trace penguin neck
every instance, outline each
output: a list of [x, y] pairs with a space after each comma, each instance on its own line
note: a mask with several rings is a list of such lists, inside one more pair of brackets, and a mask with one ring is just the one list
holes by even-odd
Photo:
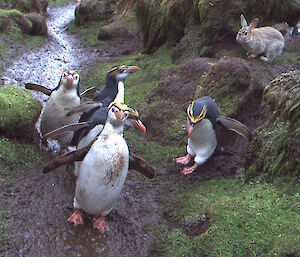
[[118, 84], [118, 92], [114, 100], [114, 102], [124, 103], [124, 83], [123, 81], [119, 81]]
[[123, 135], [124, 125], [123, 123], [119, 125], [114, 125], [109, 122], [106, 122], [105, 126], [104, 127], [102, 133], [101, 131], [101, 135], [113, 135], [111, 134]]

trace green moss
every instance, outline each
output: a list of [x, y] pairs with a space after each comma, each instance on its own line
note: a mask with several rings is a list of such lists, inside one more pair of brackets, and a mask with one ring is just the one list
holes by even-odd
[[36, 146], [24, 141], [17, 141], [13, 139], [9, 139], [4, 137], [0, 137], [0, 178], [4, 179], [5, 183], [11, 183], [14, 179], [19, 170], [26, 168], [32, 167], [32, 165], [41, 162], [41, 157], [38, 150]]
[[[22, 129], [29, 129], [34, 130], [34, 125], [40, 113], [42, 107], [40, 102], [34, 98], [29, 92], [18, 87], [10, 87], [6, 86], [0, 88], [0, 126], [1, 130], [8, 134], [14, 134], [17, 130]], [[26, 137], [26, 135], [23, 136]]]
[[11, 228], [11, 226], [8, 221], [7, 221], [10, 215], [10, 210], [8, 209], [3, 209], [1, 210], [0, 211], [0, 244], [2, 245], [7, 242], [8, 242], [9, 238], [9, 232]]
[[72, 0], [49, 0], [49, 3], [48, 1], [49, 6], [53, 6], [58, 7], [70, 4], [74, 3], [73, 4], [77, 2], [78, 1]]
[[[175, 197], [165, 196], [165, 213], [171, 221], [176, 221], [179, 227], [170, 230], [159, 249], [158, 256], [284, 256], [291, 255], [296, 256], [300, 255], [299, 238], [300, 211], [299, 204], [299, 183], [292, 180], [287, 180], [280, 177], [276, 182], [269, 184], [259, 180], [250, 184], [244, 184], [242, 176], [231, 179], [213, 179], [209, 181], [199, 182], [175, 188]], [[186, 235], [185, 230], [190, 228], [187, 220], [199, 221], [203, 219], [203, 215], [209, 216], [209, 229], [202, 234], [190, 237]]]

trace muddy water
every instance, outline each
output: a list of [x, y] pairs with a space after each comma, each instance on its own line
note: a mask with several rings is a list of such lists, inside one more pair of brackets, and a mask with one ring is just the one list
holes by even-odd
[[[100, 55], [92, 48], [90, 48], [85, 45], [74, 35], [67, 33], [67, 26], [74, 18], [75, 4], [58, 8], [48, 7], [48, 13], [49, 17], [47, 21], [49, 32], [49, 38], [45, 40], [45, 44], [41, 49], [35, 50], [28, 50], [5, 71], [2, 77], [2, 81], [7, 85], [24, 85], [25, 82], [34, 82], [45, 86], [49, 88], [53, 88], [57, 86], [62, 70], [66, 68], [72, 68], [77, 69], [81, 72], [84, 72], [87, 68], [86, 66], [94, 61]], [[47, 97], [39, 93], [36, 96], [45, 100]]]
[[[147, 180], [138, 175], [130, 173], [121, 196], [115, 208], [107, 218], [107, 222], [110, 228], [110, 233], [102, 234], [95, 230], [92, 225], [93, 217], [84, 216], [84, 226], [75, 226], [66, 221], [72, 213], [72, 203], [75, 184], [75, 178], [72, 174], [72, 170], [66, 173], [65, 167], [55, 173], [44, 175], [39, 167], [34, 169], [24, 171], [14, 187], [5, 192], [8, 204], [12, 209], [12, 218], [18, 244], [7, 251], [9, 256], [146, 256], [151, 241], [151, 237], [147, 227], [151, 224], [156, 224], [159, 217], [160, 212], [153, 193], [154, 182]], [[97, 51], [84, 45], [77, 37], [68, 33], [66, 27], [74, 17], [75, 4], [64, 7], [48, 9], [49, 19], [48, 17], [49, 37], [42, 48], [38, 50], [27, 51], [4, 72], [2, 79], [6, 85], [15, 85], [24, 86], [24, 82], [34, 82], [53, 89], [59, 81], [61, 73], [64, 68], [77, 68], [82, 74], [90, 63], [101, 57]], [[40, 93], [32, 93], [40, 100], [46, 100], [47, 96]]]

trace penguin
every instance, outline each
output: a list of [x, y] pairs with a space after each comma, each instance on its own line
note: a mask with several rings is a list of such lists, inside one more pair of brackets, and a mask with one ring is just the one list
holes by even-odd
[[[92, 145], [84, 158], [80, 167], [79, 175], [77, 180], [73, 205], [74, 205], [74, 213], [67, 219], [76, 225], [84, 223], [81, 215], [81, 211], [97, 216], [92, 226], [102, 232], [109, 231], [108, 226], [105, 221], [105, 216], [108, 215], [112, 208], [114, 203], [118, 198], [122, 190], [127, 175], [129, 164], [129, 152], [127, 144], [123, 136], [123, 131], [125, 120], [130, 117], [133, 109], [124, 104], [114, 102], [109, 105], [107, 119], [101, 134]], [[133, 114], [132, 118], [136, 117]]]
[[[54, 89], [50, 90], [38, 85], [29, 82], [26, 86], [27, 89], [32, 89], [44, 92], [46, 94], [50, 96], [46, 103], [42, 113], [40, 127], [40, 131], [42, 136], [53, 130], [65, 125], [77, 122], [81, 116], [79, 114], [75, 114], [71, 116], [67, 117], [67, 113], [72, 109], [80, 105], [81, 98], [79, 90], [80, 80], [80, 76], [78, 72], [74, 70], [69, 70], [65, 69], [62, 73], [58, 86]], [[61, 148], [65, 148], [71, 141], [73, 137], [73, 132], [68, 132], [53, 138], [59, 141]]]
[[218, 107], [214, 100], [210, 96], [206, 96], [191, 102], [187, 109], [187, 122], [188, 136], [187, 155], [176, 159], [176, 163], [185, 165], [189, 163], [193, 156], [195, 163], [192, 167], [186, 167], [180, 172], [186, 175], [192, 173], [198, 166], [203, 164], [214, 154], [217, 149], [220, 135], [221, 125], [228, 129], [236, 132], [250, 141], [252, 137], [252, 134], [248, 127], [236, 120], [231, 118], [219, 115]]
[[[75, 113], [81, 112], [85, 112], [82, 116], [82, 120], [87, 119], [86, 116], [89, 116], [88, 112], [95, 109], [97, 107], [107, 107], [110, 103], [114, 101], [124, 103], [124, 82], [127, 77], [132, 73], [136, 72], [140, 69], [136, 66], [129, 66], [121, 65], [119, 66], [114, 66], [110, 68], [107, 72], [105, 80], [105, 84], [104, 88], [100, 91], [95, 91], [91, 87], [90, 93], [86, 92], [85, 96], [90, 97], [93, 101], [85, 103], [70, 111], [68, 115], [71, 115]], [[88, 91], [90, 90], [85, 90]]]

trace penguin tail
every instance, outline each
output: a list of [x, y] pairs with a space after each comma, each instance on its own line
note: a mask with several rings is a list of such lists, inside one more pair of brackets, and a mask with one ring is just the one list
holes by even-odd
[[252, 139], [252, 134], [250, 130], [247, 126], [240, 122], [232, 118], [227, 117], [223, 116], [218, 116], [216, 120], [221, 123], [224, 127], [235, 132], [239, 134], [249, 141], [253, 140]]
[[49, 132], [50, 133], [45, 134], [41, 139], [43, 141], [44, 141], [49, 138], [54, 138], [59, 135], [65, 132], [69, 132], [76, 131], [82, 128], [88, 127], [89, 125], [89, 123], [87, 122], [80, 122], [82, 123], [78, 123], [66, 125]]
[[25, 86], [26, 90], [27, 89], [36, 91], [41, 92], [49, 96], [50, 96], [52, 92], [53, 91], [43, 86], [33, 83], [26, 83]]
[[99, 102], [91, 101], [92, 102], [88, 102], [81, 104], [78, 106], [74, 108], [67, 113], [67, 116], [69, 116], [73, 115], [77, 113], [80, 113], [87, 112], [93, 109], [98, 107], [102, 107], [103, 104]]
[[75, 161], [82, 161], [88, 152], [89, 151], [89, 147], [86, 147], [81, 149], [73, 151], [57, 157], [52, 160], [47, 164], [46, 165], [43, 170], [43, 173], [48, 173], [58, 168], [59, 167], [64, 165], [73, 163]]

